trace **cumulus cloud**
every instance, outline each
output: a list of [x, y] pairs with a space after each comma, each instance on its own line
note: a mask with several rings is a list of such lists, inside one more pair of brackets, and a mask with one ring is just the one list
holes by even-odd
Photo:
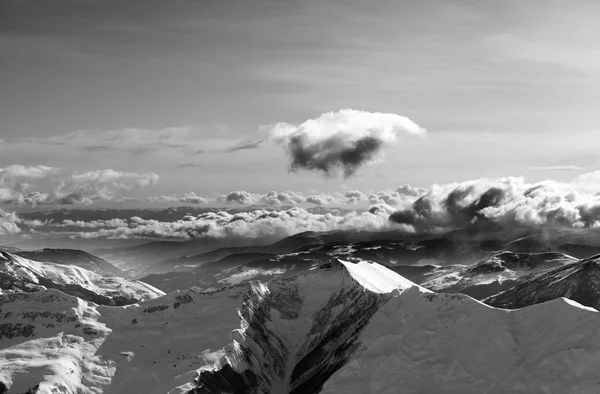
[[323, 231], [352, 229], [379, 230], [393, 226], [388, 220], [389, 213], [385, 210], [359, 213], [353, 212], [337, 215], [331, 213], [321, 214], [311, 213], [304, 209], [297, 207], [291, 209], [274, 211], [261, 209], [247, 212], [229, 213], [224, 211], [204, 213], [195, 217], [190, 216], [174, 222], [165, 222], [154, 220], [146, 220], [134, 217], [130, 219], [128, 225], [115, 228], [105, 228], [92, 232], [80, 232], [77, 236], [85, 238], [96, 238], [100, 237], [113, 238], [179, 238], [184, 239], [208, 237], [222, 238], [231, 237], [252, 238], [268, 240], [274, 240], [305, 231]]
[[43, 226], [58, 227], [75, 227], [92, 229], [109, 228], [117, 228], [127, 226], [129, 222], [125, 219], [113, 218], [114, 219], [100, 220], [85, 221], [79, 220], [73, 220], [67, 219], [60, 222], [42, 222], [38, 220], [36, 221], [24, 221], [24, 225], [25, 224], [31, 227], [39, 227]]
[[0, 168], [0, 184], [8, 180], [13, 180], [19, 178], [31, 179], [44, 178], [57, 172], [59, 170], [56, 168], [42, 165], [32, 166], [15, 165], [11, 165], [4, 168]]
[[427, 192], [427, 189], [415, 188], [409, 185], [404, 185], [393, 190], [382, 191], [375, 193], [368, 195], [368, 199], [371, 204], [383, 204], [391, 206], [403, 206], [414, 201], [415, 197], [421, 196]]
[[150, 202], [157, 203], [173, 203], [196, 204], [207, 204], [211, 201], [206, 198], [198, 196], [195, 192], [190, 192], [180, 196], [175, 195], [169, 196], [156, 196], [148, 197], [146, 200]]
[[395, 190], [399, 195], [406, 196], [413, 196], [413, 197], [422, 195], [423, 194], [428, 190], [423, 188], [419, 188], [411, 187], [413, 186], [407, 184], [399, 187]]
[[345, 202], [347, 204], [357, 204], [366, 201], [368, 199], [366, 195], [360, 191], [356, 190], [352, 190], [354, 191], [349, 191], [344, 194]]
[[85, 173], [75, 174], [69, 179], [73, 183], [91, 183], [105, 185], [112, 185], [126, 190], [130, 190], [139, 187], [144, 187], [155, 184], [160, 177], [154, 173], [147, 173], [141, 174], [128, 172], [118, 171], [111, 169], [104, 169], [102, 170], [90, 171]]
[[305, 202], [306, 200], [301, 194], [289, 191], [280, 193], [275, 191], [271, 191], [261, 198], [261, 202], [268, 205], [280, 206], [283, 205], [295, 205], [300, 204]]
[[57, 173], [59, 169], [47, 166], [40, 165], [34, 166], [11, 165], [4, 168], [0, 168], [0, 203], [4, 203], [19, 202], [23, 203], [25, 194], [30, 190], [31, 186], [28, 182], [45, 178], [50, 177]]
[[278, 123], [273, 126], [270, 132], [270, 138], [276, 143], [284, 146], [290, 158], [290, 170], [294, 172], [303, 170], [320, 172], [327, 176], [335, 176], [341, 172], [345, 178], [351, 176], [364, 164], [375, 161], [382, 156], [384, 147], [391, 145], [395, 142], [399, 134], [425, 135], [425, 130], [409, 119], [399, 115], [388, 113], [374, 113], [349, 109], [325, 113], [315, 119], [310, 119], [299, 125], [294, 125], [286, 123]]
[[351, 190], [344, 193], [334, 193], [328, 194], [322, 193], [308, 196], [305, 200], [306, 203], [321, 206], [342, 206], [347, 205], [368, 204], [369, 202], [367, 195], [360, 191], [356, 190]]
[[417, 198], [407, 207], [396, 211], [390, 215], [390, 221], [417, 232], [443, 231], [456, 229], [471, 228], [478, 229], [482, 232], [493, 231], [511, 231], [522, 228], [567, 230], [580, 229], [600, 229], [600, 172], [582, 175], [569, 183], [550, 181], [528, 183], [522, 178], [509, 177], [496, 180], [479, 180], [443, 185], [435, 185], [425, 194]]
[[323, 205], [328, 205], [337, 203], [339, 201], [334, 196], [326, 194], [320, 194], [316, 195], [312, 195], [307, 197], [306, 199], [306, 203], [310, 203], [310, 204], [322, 206]]
[[158, 181], [159, 175], [152, 173], [145, 173], [141, 174], [107, 169], [74, 174], [70, 176], [53, 178], [54, 185], [45, 190], [31, 190], [40, 188], [19, 180], [24, 179], [37, 179], [46, 177], [51, 174], [57, 174], [57, 169], [44, 166], [25, 167], [21, 166], [10, 166], [3, 169], [0, 178], [0, 203], [10, 203], [36, 206], [45, 204], [60, 205], [87, 205], [99, 200], [113, 200], [118, 193], [132, 191], [136, 189], [153, 185]]
[[17, 234], [21, 232], [19, 225], [22, 222], [14, 212], [8, 212], [0, 208], [0, 236]]
[[226, 195], [223, 195], [218, 198], [218, 202], [219, 201], [227, 203], [232, 203], [244, 205], [254, 204], [261, 200], [261, 195], [251, 193], [244, 191], [233, 191]]

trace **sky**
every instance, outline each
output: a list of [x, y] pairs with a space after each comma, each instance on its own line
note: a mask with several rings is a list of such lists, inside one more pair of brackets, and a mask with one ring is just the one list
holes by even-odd
[[[0, 3], [0, 165], [0, 195], [54, 193], [54, 201], [88, 203], [86, 195], [148, 199], [161, 196], [189, 196], [210, 199], [236, 190], [254, 193], [291, 190], [306, 194], [361, 190], [367, 194], [408, 184], [416, 188], [480, 178], [523, 177], [532, 182], [548, 179], [568, 181], [600, 168], [597, 150], [600, 143], [600, 48], [598, 44], [600, 3], [594, 0], [556, 1], [399, 1], [223, 0], [219, 1], [93, 0], [5, 0]], [[301, 153], [331, 145], [318, 139], [318, 123], [327, 118], [335, 123], [344, 108], [367, 114], [362, 133], [378, 130], [376, 138], [387, 135], [389, 117], [368, 114], [396, 114], [394, 135], [346, 177], [322, 171], [322, 162], [309, 161], [292, 173], [294, 138], [272, 138], [277, 129], [309, 135]], [[343, 132], [354, 131], [347, 123]], [[330, 141], [342, 142], [341, 134]]]

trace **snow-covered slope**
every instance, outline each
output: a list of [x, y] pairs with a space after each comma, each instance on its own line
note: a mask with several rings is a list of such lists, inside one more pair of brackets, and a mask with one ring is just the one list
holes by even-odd
[[560, 297], [566, 297], [585, 305], [600, 310], [600, 254], [573, 263], [540, 273], [528, 280], [508, 290], [482, 300], [487, 304], [498, 307], [507, 308], [521, 308], [526, 306], [544, 302]]
[[101, 306], [52, 289], [29, 293], [0, 294], [0, 381], [13, 393], [22, 393], [38, 385], [40, 394], [94, 394], [269, 393], [275, 394], [390, 393], [493, 394], [516, 393], [598, 393], [600, 385], [597, 375], [600, 365], [600, 313], [565, 298], [516, 310], [496, 309], [461, 294], [436, 294], [375, 263], [339, 261], [310, 269], [292, 277], [232, 286], [211, 293], [192, 290], [171, 293], [139, 304], [123, 306]]
[[220, 368], [202, 372], [196, 380], [198, 386], [189, 392], [194, 394], [207, 393], [394, 393], [597, 393], [600, 388], [596, 373], [600, 365], [600, 314], [571, 300], [561, 299], [524, 309], [513, 311], [492, 308], [464, 295], [435, 294], [400, 277], [378, 264], [342, 262], [339, 266], [322, 267], [286, 280], [276, 280], [263, 285], [254, 285], [241, 310], [242, 327], [234, 333], [233, 351], [222, 358]]
[[517, 253], [504, 251], [493, 254], [474, 265], [459, 265], [439, 267], [427, 274], [426, 280], [419, 284], [436, 292], [463, 293], [477, 299], [481, 299], [511, 288], [544, 270], [562, 266], [578, 261], [573, 257], [565, 254], [553, 252], [531, 253]]
[[145, 283], [116, 276], [103, 276], [80, 267], [44, 262], [33, 261], [19, 256], [0, 251], [0, 291], [5, 292], [37, 291], [49, 288], [54, 288], [66, 293], [100, 304], [113, 305], [124, 305], [155, 298], [164, 295], [165, 293]]
[[324, 385], [323, 394], [437, 393], [442, 394], [484, 393], [489, 394], [522, 393], [593, 394], [600, 391], [597, 372], [600, 367], [600, 315], [572, 301], [563, 298], [529, 308], [513, 311], [490, 308], [464, 295], [425, 294], [413, 289], [391, 300], [375, 314], [361, 336], [361, 346], [356, 357], [333, 374]]
[[193, 290], [178, 292], [136, 305], [117, 307], [100, 306], [54, 290], [45, 290], [33, 293], [0, 294], [0, 381], [10, 388], [9, 393], [23, 393], [39, 384], [38, 394], [119, 394], [128, 393], [165, 394], [173, 388], [191, 381], [196, 374], [195, 369], [210, 366], [224, 354], [223, 346], [231, 340], [231, 331], [240, 324], [236, 310], [248, 290], [247, 286], [236, 286], [213, 293], [203, 293]]
[[45, 248], [40, 250], [30, 251], [19, 251], [12, 253], [31, 260], [42, 262], [49, 262], [59, 264], [77, 266], [83, 268], [101, 275], [112, 276], [128, 277], [124, 272], [112, 264], [96, 256], [81, 250], [69, 249], [59, 249]]
[[31, 392], [43, 394], [91, 393], [93, 388], [101, 388], [108, 382], [115, 371], [115, 361], [101, 359], [94, 355], [111, 330], [97, 322], [96, 305], [54, 290], [45, 290], [33, 293], [17, 293], [0, 295], [0, 303], [2, 319], [0, 325], [0, 381], [9, 388], [9, 393], [24, 393], [38, 385], [38, 391]]

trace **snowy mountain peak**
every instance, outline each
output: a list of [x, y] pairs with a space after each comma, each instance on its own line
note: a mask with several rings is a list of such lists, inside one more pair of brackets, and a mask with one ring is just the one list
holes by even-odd
[[240, 312], [241, 328], [235, 331], [231, 352], [223, 359], [220, 369], [201, 373], [197, 379], [198, 387], [190, 392], [197, 394], [225, 392], [266, 393], [318, 393], [331, 374], [345, 364], [361, 349], [360, 334], [380, 307], [394, 297], [413, 287], [425, 293], [429, 292], [377, 263], [340, 261], [321, 266], [290, 278], [274, 280], [265, 284], [253, 284]]
[[[396, 290], [401, 293], [409, 288], [417, 285], [398, 274], [377, 263], [372, 263], [365, 261], [361, 261], [354, 263], [342, 260], [338, 261], [347, 269], [349, 274], [360, 284], [367, 290], [377, 293], [389, 293]], [[426, 288], [420, 288], [424, 292], [430, 292]]]
[[[472, 392], [494, 394], [513, 392], [591, 393], [598, 389], [595, 371], [600, 364], [591, 354], [600, 354], [600, 316], [593, 310], [567, 299], [557, 299], [549, 303], [515, 311], [492, 308], [465, 295], [433, 293], [389, 272], [387, 268], [365, 262], [356, 263], [342, 262], [326, 265], [291, 278], [253, 285], [240, 311], [241, 328], [235, 331], [228, 352], [213, 368], [201, 370], [189, 394], [222, 393], [330, 394], [347, 393], [431, 392], [453, 394]], [[584, 354], [576, 351], [584, 342], [587, 350]], [[553, 378], [558, 374], [562, 377], [560, 381]]]

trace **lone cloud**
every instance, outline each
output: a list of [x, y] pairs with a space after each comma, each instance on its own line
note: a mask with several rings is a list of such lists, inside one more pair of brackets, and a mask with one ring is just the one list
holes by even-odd
[[425, 130], [406, 117], [388, 113], [374, 113], [349, 109], [325, 113], [315, 119], [310, 119], [299, 125], [293, 125], [286, 123], [279, 123], [273, 126], [270, 131], [270, 137], [272, 141], [284, 146], [290, 158], [289, 171], [296, 172], [303, 170], [322, 172], [325, 176], [332, 177], [341, 174], [346, 178], [354, 175], [359, 168], [367, 163], [374, 162], [382, 156], [384, 147], [391, 145], [396, 141], [398, 134], [404, 133], [416, 135], [425, 135]]

